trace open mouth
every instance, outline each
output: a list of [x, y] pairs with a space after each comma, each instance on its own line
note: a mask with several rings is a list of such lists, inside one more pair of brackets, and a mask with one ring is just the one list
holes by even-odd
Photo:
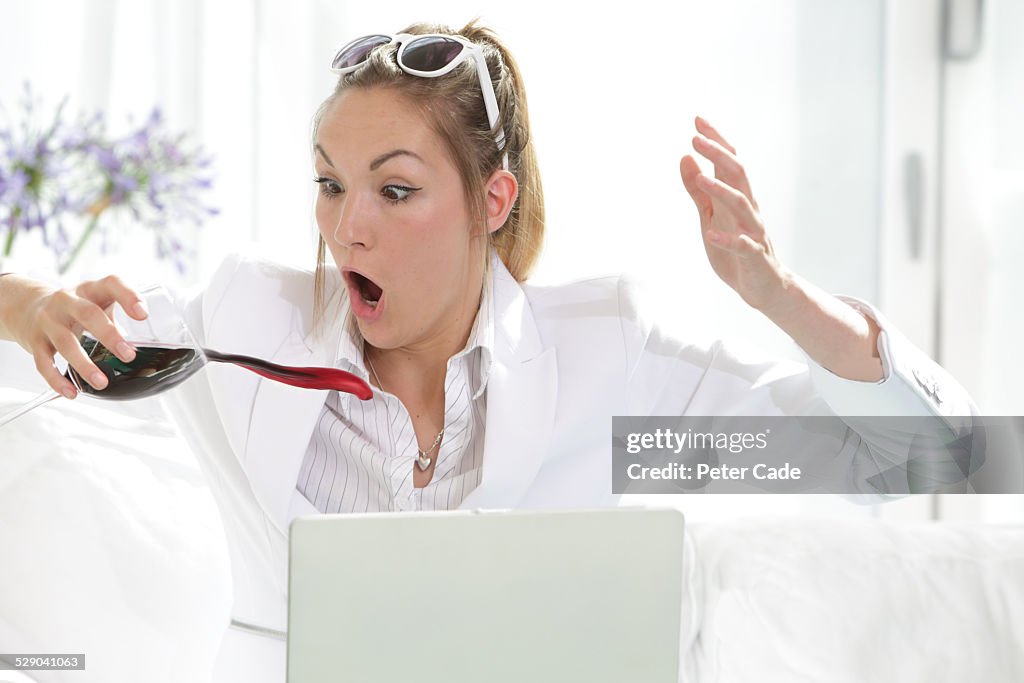
[[363, 302], [371, 308], [376, 308], [381, 298], [383, 292], [380, 286], [365, 276], [355, 271], [349, 271], [348, 274], [350, 281], [354, 286]]

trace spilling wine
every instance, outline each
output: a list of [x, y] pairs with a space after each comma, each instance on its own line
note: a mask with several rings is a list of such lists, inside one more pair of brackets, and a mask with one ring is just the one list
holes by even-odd
[[66, 374], [81, 391], [90, 395], [111, 400], [129, 400], [146, 397], [166, 390], [180, 383], [193, 374], [208, 361], [229, 363], [245, 368], [266, 378], [301, 388], [326, 390], [330, 389], [351, 393], [364, 400], [372, 398], [372, 390], [362, 379], [348, 372], [336, 368], [286, 366], [245, 355], [220, 353], [211, 349], [203, 349], [203, 354], [191, 347], [153, 343], [135, 344], [136, 358], [127, 364], [91, 337], [82, 336], [79, 343], [108, 380], [108, 386], [100, 391], [92, 387], [70, 366]]
[[352, 394], [363, 400], [369, 400], [373, 394], [368, 384], [356, 375], [340, 369], [323, 367], [298, 367], [281, 365], [251, 356], [223, 353], [205, 347], [203, 351], [209, 361], [229, 363], [245, 368], [263, 377], [301, 388], [325, 390], [335, 390]]

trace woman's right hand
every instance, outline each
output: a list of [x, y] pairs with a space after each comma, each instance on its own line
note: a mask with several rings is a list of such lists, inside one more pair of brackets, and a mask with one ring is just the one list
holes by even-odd
[[[143, 321], [148, 315], [139, 295], [113, 275], [97, 280], [84, 282], [71, 289], [54, 290], [23, 278], [17, 278], [17, 282], [3, 282], [6, 295], [15, 288], [15, 296], [7, 299], [21, 299], [21, 306], [6, 306], [6, 326], [10, 337], [32, 355], [37, 369], [51, 388], [69, 398], [77, 396], [77, 389], [54, 365], [54, 353], [60, 353], [85, 381], [99, 391], [107, 386], [107, 378], [91, 360], [79, 342], [80, 335], [86, 331], [125, 363], [135, 359], [135, 351], [120, 334], [112, 321], [113, 306], [116, 302], [134, 319]], [[11, 280], [11, 275], [0, 280]]]

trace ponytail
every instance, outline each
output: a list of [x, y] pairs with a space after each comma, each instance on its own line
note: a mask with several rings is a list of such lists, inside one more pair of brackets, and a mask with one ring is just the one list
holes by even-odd
[[493, 53], [488, 49], [488, 66], [492, 75], [499, 74], [495, 89], [506, 141], [504, 152], [509, 155], [509, 169], [517, 179], [519, 187], [518, 198], [504, 226], [491, 235], [491, 242], [502, 262], [517, 281], [526, 280], [539, 257], [542, 249], [545, 224], [543, 188], [530, 128], [525, 87], [518, 65], [511, 53], [492, 30], [477, 25], [474, 20], [458, 32], [476, 44], [493, 48]]

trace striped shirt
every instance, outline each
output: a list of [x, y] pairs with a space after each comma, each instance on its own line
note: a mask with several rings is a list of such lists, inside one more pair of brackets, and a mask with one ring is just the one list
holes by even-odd
[[[448, 361], [445, 380], [444, 433], [431, 481], [423, 488], [414, 487], [413, 474], [418, 447], [410, 415], [397, 396], [376, 389], [372, 400], [361, 401], [348, 394], [330, 391], [308, 446], [297, 480], [297, 489], [322, 513], [454, 509], [480, 483], [486, 411], [486, 383], [490, 368], [494, 337], [492, 279], [486, 276], [480, 306], [465, 347]], [[345, 321], [336, 366], [369, 380], [363, 357], [363, 342], [346, 297], [341, 313]]]

